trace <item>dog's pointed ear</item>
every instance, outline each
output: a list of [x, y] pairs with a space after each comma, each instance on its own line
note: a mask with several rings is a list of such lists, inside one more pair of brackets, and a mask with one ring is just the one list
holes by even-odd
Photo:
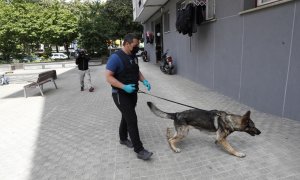
[[247, 111], [243, 116], [244, 117], [250, 117], [251, 111]]

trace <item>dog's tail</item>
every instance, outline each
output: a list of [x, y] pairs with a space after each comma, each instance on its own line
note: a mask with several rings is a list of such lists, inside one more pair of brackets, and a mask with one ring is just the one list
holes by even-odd
[[152, 112], [159, 117], [163, 118], [172, 119], [174, 120], [176, 116], [176, 114], [174, 113], [168, 113], [164, 112], [159, 109], [151, 102], [147, 102], [147, 104]]

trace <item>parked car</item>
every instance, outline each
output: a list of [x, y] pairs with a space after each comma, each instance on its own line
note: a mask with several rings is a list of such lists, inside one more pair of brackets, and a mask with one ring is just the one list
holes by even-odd
[[54, 60], [57, 59], [68, 59], [68, 56], [66, 54], [62, 53], [52, 53], [51, 57], [49, 58]]
[[25, 56], [21, 59], [21, 62], [26, 63], [34, 61], [40, 61], [41, 59], [41, 58], [37, 56], [27, 55]]

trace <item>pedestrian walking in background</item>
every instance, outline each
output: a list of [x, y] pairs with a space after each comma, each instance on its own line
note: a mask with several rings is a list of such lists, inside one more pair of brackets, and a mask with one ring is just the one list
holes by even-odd
[[[112, 86], [112, 96], [115, 104], [120, 111], [122, 115], [119, 130], [120, 144], [126, 145], [127, 147], [132, 148], [133, 147], [136, 153], [138, 158], [145, 160], [149, 159], [153, 153], [145, 149], [144, 148], [139, 136], [138, 123], [137, 117], [135, 109], [137, 102], [137, 94], [139, 87], [139, 81], [141, 81], [147, 88], [150, 92], [151, 87], [148, 81], [144, 77], [142, 73], [140, 72], [138, 64], [138, 60], [135, 54], [139, 51], [139, 41], [138, 37], [133, 34], [128, 34], [124, 37], [123, 48], [116, 52], [109, 57], [106, 68], [106, 79], [108, 83]], [[129, 133], [130, 140], [127, 138]]]
[[9, 81], [8, 77], [7, 77], [3, 74], [2, 76], [1, 74], [0, 81], [0, 85], [5, 85], [9, 84]]
[[79, 53], [76, 59], [76, 64], [78, 67], [80, 79], [81, 91], [84, 91], [84, 79], [86, 75], [87, 77], [87, 83], [89, 91], [89, 92], [93, 92], [94, 91], [94, 87], [92, 85], [90, 72], [89, 65], [89, 61], [90, 59], [85, 52], [85, 50], [81, 49], [80, 48]]

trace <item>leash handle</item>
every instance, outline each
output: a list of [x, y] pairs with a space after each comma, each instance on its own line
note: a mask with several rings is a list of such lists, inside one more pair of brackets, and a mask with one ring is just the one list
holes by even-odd
[[147, 93], [143, 91], [139, 90], [138, 93], [142, 93], [148, 95], [158, 98], [164, 100], [177, 104], [188, 107], [200, 110], [201, 109], [188, 105], [177, 102], [164, 98], [154, 95]]

